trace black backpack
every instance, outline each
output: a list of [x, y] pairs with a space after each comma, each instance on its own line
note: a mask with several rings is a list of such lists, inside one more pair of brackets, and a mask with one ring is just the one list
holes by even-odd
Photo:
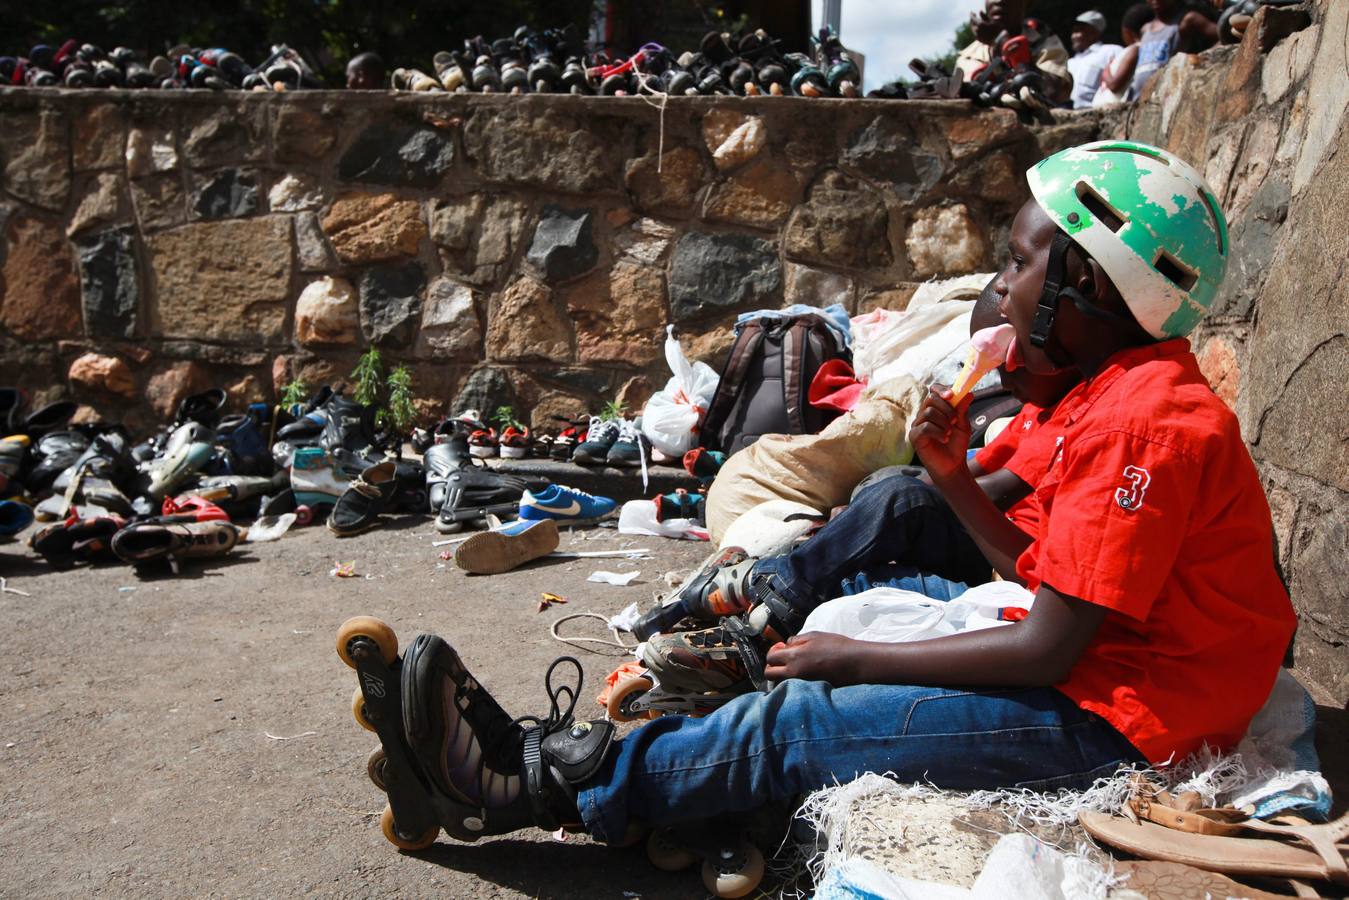
[[761, 317], [744, 322], [724, 368], [700, 430], [701, 445], [710, 450], [720, 450], [729, 456], [767, 434], [816, 434], [839, 413], [810, 406], [807, 392], [816, 373], [825, 362], [839, 357], [850, 361], [850, 355], [824, 319], [814, 313], [788, 317]]

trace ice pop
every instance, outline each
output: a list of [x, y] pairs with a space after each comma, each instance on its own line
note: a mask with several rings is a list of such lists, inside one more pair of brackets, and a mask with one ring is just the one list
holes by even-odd
[[1005, 323], [994, 327], [982, 329], [972, 335], [967, 355], [953, 383], [951, 404], [959, 404], [964, 398], [985, 375], [1004, 363], [1007, 357], [1008, 349], [1015, 334], [1012, 324]]

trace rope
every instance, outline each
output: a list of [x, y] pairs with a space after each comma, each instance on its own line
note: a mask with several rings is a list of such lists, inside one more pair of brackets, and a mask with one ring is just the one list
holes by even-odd
[[[653, 77], [641, 71], [638, 67], [634, 66], [633, 72], [639, 83], [638, 94], [646, 104], [659, 109], [658, 149], [657, 174], [662, 172], [664, 138], [665, 132], [665, 113], [669, 95], [665, 92], [652, 88], [648, 82], [654, 81]], [[659, 100], [654, 100], [648, 95], [657, 96]]]
[[[549, 629], [553, 638], [561, 642], [588, 652], [601, 653], [602, 651], [587, 647], [582, 644], [596, 644], [606, 647], [613, 647], [622, 650], [625, 655], [636, 649], [637, 644], [622, 643], [618, 630], [608, 626], [608, 620], [605, 616], [591, 612], [580, 612], [563, 616], [554, 621]], [[615, 640], [577, 636], [563, 636], [558, 633], [559, 628], [564, 622], [583, 618], [593, 618], [605, 622]]]

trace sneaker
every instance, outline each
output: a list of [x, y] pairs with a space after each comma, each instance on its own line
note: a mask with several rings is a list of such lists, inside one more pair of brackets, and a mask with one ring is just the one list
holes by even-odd
[[489, 531], [474, 535], [458, 546], [454, 554], [455, 564], [467, 573], [485, 575], [502, 573], [544, 556], [556, 549], [560, 540], [556, 522], [550, 519], [536, 520], [521, 519]]
[[532, 438], [528, 427], [517, 428], [512, 425], [505, 428], [501, 435], [499, 443], [500, 447], [500, 456], [504, 458], [518, 459], [528, 457]]
[[650, 443], [641, 432], [636, 420], [622, 420], [618, 434], [606, 457], [607, 464], [613, 466], [638, 466], [650, 458]]
[[550, 519], [565, 520], [587, 520], [600, 518], [610, 513], [616, 506], [616, 501], [610, 498], [594, 496], [578, 490], [560, 485], [551, 485], [537, 493], [525, 491], [519, 502], [519, 515], [521, 519], [532, 520]]
[[8, 499], [0, 501], [0, 539], [10, 539], [30, 526], [35, 521], [35, 515], [31, 506], [17, 500]]
[[672, 493], [657, 496], [655, 500], [657, 522], [663, 522], [672, 519], [691, 519], [703, 522], [705, 513], [705, 496], [701, 493], [691, 493], [685, 489], [679, 489]]
[[209, 464], [215, 453], [214, 436], [210, 429], [196, 422], [187, 422], [176, 429], [166, 444], [164, 455], [149, 464], [147, 470], [149, 480], [145, 493], [152, 499], [158, 501], [186, 486]]
[[[731, 619], [724, 623], [705, 629], [653, 635], [641, 646], [640, 659], [665, 690], [699, 694], [716, 691], [748, 692], [753, 689], [753, 681], [746, 660], [747, 638]], [[761, 658], [762, 648], [750, 648], [750, 660]], [[762, 667], [755, 675], [761, 677]]]
[[618, 438], [622, 425], [619, 419], [600, 420], [597, 416], [592, 416], [585, 440], [577, 445], [572, 455], [572, 461], [582, 465], [607, 465], [609, 452]]
[[202, 497], [189, 494], [163, 500], [161, 510], [162, 514], [157, 521], [193, 521], [197, 522], [214, 521], [229, 521], [229, 516], [220, 506]]
[[328, 519], [328, 529], [339, 537], [354, 536], [379, 525], [379, 518], [389, 504], [399, 486], [397, 463], [391, 459], [368, 468], [349, 484], [348, 488], [337, 501]]
[[498, 444], [498, 438], [494, 429], [489, 427], [476, 430], [468, 437], [469, 450], [471, 455], [478, 458], [489, 458], [497, 456]]
[[236, 546], [240, 535], [237, 528], [226, 521], [164, 523], [147, 521], [129, 525], [116, 533], [111, 540], [112, 551], [123, 561], [137, 565], [164, 560], [174, 563], [185, 558], [207, 558], [224, 555]]
[[685, 453], [682, 460], [684, 469], [690, 474], [699, 479], [700, 483], [705, 487], [711, 483], [726, 460], [726, 455], [719, 451], [710, 451], [700, 446]]
[[347, 488], [349, 481], [334, 470], [325, 451], [316, 447], [306, 447], [295, 450], [291, 473], [291, 486], [296, 504], [314, 507], [334, 505]]

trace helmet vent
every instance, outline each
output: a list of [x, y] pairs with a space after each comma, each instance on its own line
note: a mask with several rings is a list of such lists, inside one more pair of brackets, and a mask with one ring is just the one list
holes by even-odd
[[1093, 216], [1113, 232], [1118, 232], [1123, 226], [1127, 217], [1115, 209], [1103, 198], [1086, 181], [1079, 181], [1076, 186], [1076, 193], [1080, 201]]
[[1153, 264], [1154, 268], [1162, 275], [1183, 291], [1190, 292], [1198, 281], [1198, 275], [1166, 252], [1162, 250]]

